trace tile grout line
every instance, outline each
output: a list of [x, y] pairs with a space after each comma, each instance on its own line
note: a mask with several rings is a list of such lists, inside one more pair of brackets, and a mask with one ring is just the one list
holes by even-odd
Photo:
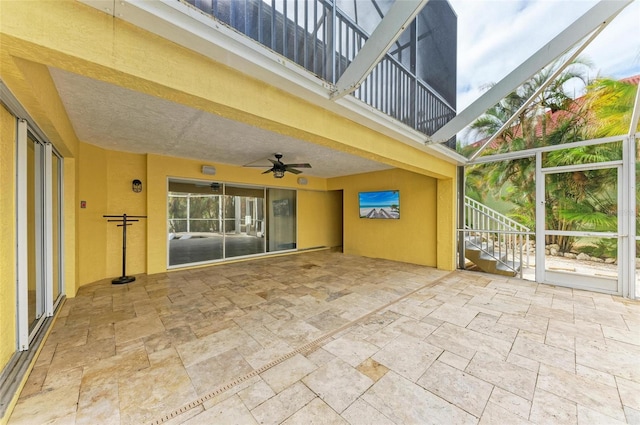
[[426, 288], [434, 286], [456, 272], [452, 271], [414, 290], [409, 292], [394, 300], [370, 312], [359, 318], [347, 323], [336, 329], [312, 341], [307, 343], [288, 353], [246, 374], [236, 378], [223, 384], [212, 391], [200, 397], [195, 400], [172, 411], [155, 420], [151, 421], [149, 425], [158, 425], [175, 418], [200, 405], [216, 396], [221, 394], [241, 383], [251, 378], [259, 375], [279, 364], [293, 357], [298, 354], [316, 349], [329, 338], [338, 333], [355, 325], [390, 306], [403, 300]]

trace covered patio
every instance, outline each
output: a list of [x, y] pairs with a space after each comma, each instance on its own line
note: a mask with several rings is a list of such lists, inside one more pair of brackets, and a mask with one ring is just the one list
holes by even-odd
[[9, 423], [14, 424], [56, 423], [149, 424], [258, 423], [406, 424], [417, 423], [503, 424], [550, 423], [605, 424], [640, 423], [640, 302], [619, 297], [464, 271], [448, 272], [420, 266], [325, 250], [175, 272], [140, 276], [133, 284], [118, 286], [107, 280], [81, 287], [76, 298], [67, 299], [36, 362]]

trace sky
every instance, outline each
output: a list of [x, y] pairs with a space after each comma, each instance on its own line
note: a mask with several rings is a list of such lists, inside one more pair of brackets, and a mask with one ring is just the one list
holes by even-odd
[[[457, 111], [461, 111], [481, 95], [487, 84], [498, 82], [598, 2], [597, 0], [448, 0], [458, 16], [458, 96]], [[615, 78], [622, 78], [640, 74], [640, 0], [635, 0], [620, 13], [581, 55], [588, 58], [594, 65], [590, 76], [605, 76]], [[575, 91], [582, 90], [578, 86]]]

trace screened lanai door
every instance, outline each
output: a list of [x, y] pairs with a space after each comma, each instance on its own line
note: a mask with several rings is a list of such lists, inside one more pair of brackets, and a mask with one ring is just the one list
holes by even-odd
[[[536, 281], [545, 283], [612, 294], [623, 294], [618, 263], [618, 254], [621, 248], [620, 210], [618, 206], [622, 197], [620, 181], [623, 161], [614, 161], [591, 164], [550, 167], [543, 168], [542, 154], [538, 153], [537, 164], [537, 183], [536, 240], [545, 242], [536, 244]], [[592, 180], [603, 183], [607, 190], [596, 192], [590, 190]], [[566, 223], [572, 222], [571, 231]], [[573, 261], [562, 261], [568, 257]]]

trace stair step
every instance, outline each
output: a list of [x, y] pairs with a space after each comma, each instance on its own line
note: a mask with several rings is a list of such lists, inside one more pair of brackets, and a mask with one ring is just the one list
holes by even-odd
[[502, 256], [492, 255], [491, 254], [486, 252], [487, 251], [482, 251], [479, 257], [480, 258], [489, 261], [494, 261], [499, 262], [497, 261], [507, 262], [507, 254], [503, 252]]
[[495, 255], [491, 255], [497, 251], [494, 249], [490, 250], [486, 249], [486, 243], [483, 243], [483, 248], [473, 243], [467, 243], [465, 246], [465, 257], [481, 270], [488, 273], [510, 276], [514, 276], [518, 274], [521, 266], [518, 261], [508, 260], [506, 252], [502, 253], [499, 260]]
[[516, 276], [519, 272], [521, 268], [520, 262], [516, 261], [507, 261], [508, 266], [504, 264], [498, 264], [496, 268], [496, 273], [509, 276]]
[[478, 236], [466, 236], [465, 238], [465, 242], [466, 242], [478, 245], [481, 243], [482, 243], [482, 237]]

